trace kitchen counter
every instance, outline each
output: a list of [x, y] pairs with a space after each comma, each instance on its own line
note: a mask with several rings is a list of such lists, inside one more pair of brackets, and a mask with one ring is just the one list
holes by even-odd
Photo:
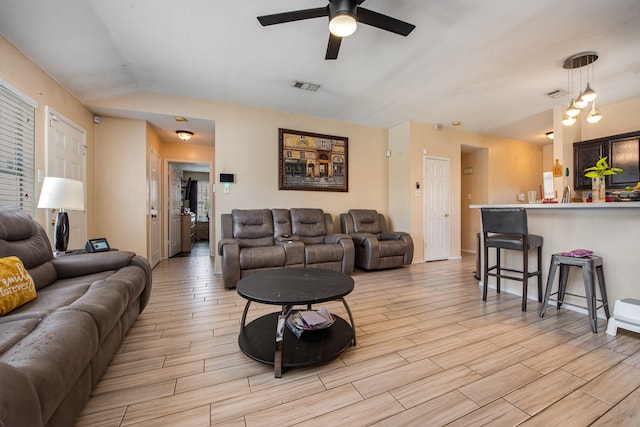
[[[529, 233], [543, 236], [542, 258], [543, 292], [545, 287], [552, 254], [578, 249], [588, 249], [603, 257], [605, 277], [610, 311], [616, 299], [629, 298], [640, 299], [640, 218], [640, 202], [609, 202], [605, 203], [509, 204], [471, 205], [470, 208], [495, 207], [524, 207], [527, 211]], [[581, 271], [571, 267], [567, 292], [585, 295]], [[522, 263], [521, 253], [514, 251], [503, 251], [503, 265], [521, 267]], [[508, 292], [522, 295], [522, 285], [518, 282], [509, 280], [502, 280], [502, 288]], [[533, 277], [529, 283], [529, 298], [537, 299], [537, 287]], [[530, 255], [529, 264], [535, 266], [536, 253]], [[584, 299], [567, 300], [586, 306]], [[490, 287], [495, 283], [494, 279], [490, 279]], [[604, 316], [601, 309], [598, 316]]]

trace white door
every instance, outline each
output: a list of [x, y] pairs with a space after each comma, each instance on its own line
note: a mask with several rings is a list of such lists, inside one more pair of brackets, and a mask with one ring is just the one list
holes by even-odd
[[449, 259], [450, 254], [450, 159], [424, 156], [423, 160], [425, 189], [424, 202], [424, 245], [425, 261]]
[[180, 252], [181, 248], [181, 213], [182, 195], [181, 172], [174, 164], [169, 164], [168, 199], [169, 234], [169, 258]]
[[149, 159], [149, 204], [148, 208], [149, 228], [148, 232], [149, 240], [149, 253], [148, 258], [152, 267], [158, 264], [161, 260], [161, 241], [160, 198], [161, 160], [160, 155], [151, 147]]
[[[86, 131], [74, 123], [47, 106], [46, 111], [47, 128], [45, 145], [46, 157], [46, 176], [60, 177], [78, 180], [84, 182], [85, 196], [85, 207], [87, 198], [86, 177]], [[87, 228], [86, 211], [68, 211], [70, 231], [68, 249], [75, 249], [83, 248], [87, 239]], [[53, 227], [51, 223], [55, 218], [54, 212], [48, 210], [47, 215], [48, 232], [49, 236], [53, 236]]]

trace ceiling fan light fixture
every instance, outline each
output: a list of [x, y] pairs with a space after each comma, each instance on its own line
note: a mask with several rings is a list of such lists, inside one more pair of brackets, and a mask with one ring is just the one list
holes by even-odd
[[354, 16], [348, 11], [339, 12], [339, 13], [332, 17], [329, 23], [329, 29], [332, 34], [339, 37], [345, 37], [349, 36], [355, 32], [357, 28], [357, 22]]
[[181, 140], [185, 142], [186, 142], [193, 136], [193, 132], [192, 132], [185, 130], [177, 130], [176, 133]]

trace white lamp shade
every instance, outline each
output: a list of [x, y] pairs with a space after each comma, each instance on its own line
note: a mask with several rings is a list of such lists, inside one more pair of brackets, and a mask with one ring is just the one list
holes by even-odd
[[67, 210], [84, 210], [84, 191], [83, 182], [81, 181], [57, 177], [45, 177], [42, 188], [38, 204], [38, 208], [60, 209]]

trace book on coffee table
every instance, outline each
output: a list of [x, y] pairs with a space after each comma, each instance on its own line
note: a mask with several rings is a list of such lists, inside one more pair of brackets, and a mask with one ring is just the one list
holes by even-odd
[[325, 307], [316, 311], [312, 310], [301, 311], [297, 311], [290, 314], [286, 322], [287, 326], [297, 338], [301, 338], [306, 332], [325, 329], [333, 325], [335, 320], [331, 314]]

